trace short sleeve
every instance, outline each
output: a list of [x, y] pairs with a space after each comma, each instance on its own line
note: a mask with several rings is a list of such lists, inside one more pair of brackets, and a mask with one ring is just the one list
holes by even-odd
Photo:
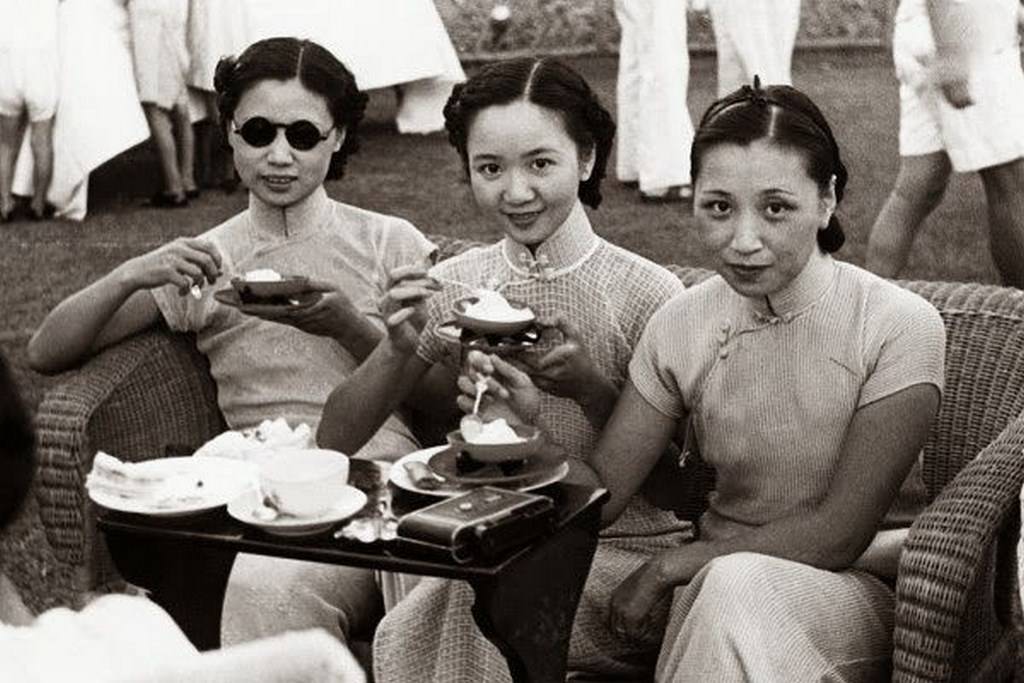
[[650, 319], [635, 350], [629, 366], [629, 379], [640, 395], [654, 408], [668, 417], [681, 418], [686, 412], [683, 398], [677, 378], [677, 368], [672, 367], [679, 354], [672, 354], [673, 339], [679, 337], [671, 332], [676, 317], [672, 313], [672, 306], [670, 302], [658, 310]]
[[926, 301], [915, 294], [892, 285], [895, 292], [884, 292], [885, 302], [879, 305], [878, 315], [867, 316], [869, 327], [866, 337], [869, 364], [865, 381], [861, 391], [859, 408], [916, 384], [932, 384], [942, 391], [944, 383], [945, 361], [945, 328], [938, 311]]
[[[228, 278], [223, 276], [216, 283], [208, 284], [204, 281], [201, 290], [201, 297], [197, 299], [189, 293], [182, 295], [175, 285], [167, 285], [150, 290], [159, 309], [167, 325], [174, 332], [199, 332], [205, 328], [218, 305], [214, 297], [214, 292], [228, 284]], [[235, 271], [235, 258], [224, 236], [225, 229], [228, 224], [238, 219], [237, 216], [217, 227], [204, 233], [199, 237], [213, 242], [221, 256], [223, 273], [227, 274]]]
[[212, 288], [203, 289], [203, 300], [197, 300], [190, 294], [181, 295], [177, 287], [173, 285], [166, 285], [155, 289], [150, 290], [165, 321], [170, 329], [177, 332], [198, 332], [204, 328], [207, 310], [213, 299]]
[[400, 266], [414, 264], [422, 264], [428, 267], [434, 263], [438, 249], [425, 235], [409, 222], [401, 219], [395, 219], [385, 235], [381, 245], [382, 261], [386, 272]]
[[611, 256], [609, 282], [605, 290], [607, 296], [614, 301], [619, 312], [618, 317], [622, 332], [629, 347], [635, 348], [651, 316], [667, 301], [684, 291], [685, 287], [681, 280], [667, 268], [618, 247], [610, 249]]
[[665, 303], [684, 291], [685, 287], [681, 280], [669, 271], [665, 271], [652, 279], [646, 296], [638, 297], [640, 308], [637, 319], [643, 321], [637, 331], [633, 333], [629, 341], [635, 346], [646, 327], [646, 324], [657, 310], [662, 307]]

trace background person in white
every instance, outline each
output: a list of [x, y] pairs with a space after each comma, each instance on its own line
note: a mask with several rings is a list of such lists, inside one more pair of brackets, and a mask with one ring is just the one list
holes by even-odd
[[991, 253], [1004, 284], [1024, 288], [1024, 73], [1021, 66], [1018, 27], [1020, 4], [1015, 0], [900, 0], [894, 23], [893, 59], [900, 86], [900, 167], [895, 184], [870, 233], [866, 265], [870, 270], [887, 277], [897, 277], [907, 262], [915, 237], [924, 220], [941, 201], [951, 172], [978, 172], [986, 195]]
[[615, 11], [621, 30], [617, 83], [617, 113], [619, 123], [616, 168], [617, 180], [628, 183], [638, 183], [642, 197], [667, 201], [691, 197], [689, 151], [694, 132], [687, 104], [689, 66], [685, 0], [615, 0]]
[[214, 83], [215, 66], [223, 56], [240, 54], [250, 42], [249, 17], [247, 5], [243, 0], [189, 0], [187, 42], [190, 55], [190, 66], [186, 81], [193, 93], [201, 97], [205, 116], [210, 120], [196, 129], [196, 180], [200, 187], [219, 187], [230, 194], [238, 187], [231, 155], [226, 152], [226, 142], [219, 120]]
[[[83, 220], [87, 214], [88, 180], [90, 172], [105, 162], [149, 138], [149, 129], [139, 101], [134, 77], [128, 14], [124, 0], [61, 0], [58, 12], [59, 76], [59, 114], [53, 121], [53, 173], [46, 199], [56, 207], [56, 216], [73, 220]], [[15, 194], [30, 195], [33, 187], [33, 161], [28, 144], [23, 144], [15, 166], [13, 187]], [[0, 33], [5, 29], [0, 21]]]
[[15, 207], [12, 190], [15, 164], [27, 120], [30, 136], [31, 153], [34, 161], [29, 216], [37, 219], [50, 216], [53, 211], [46, 200], [53, 173], [53, 126], [58, 98], [58, 0], [0, 0], [0, 223], [10, 218]]
[[442, 130], [444, 125], [442, 110], [454, 84], [465, 80], [465, 75], [442, 20], [432, 0], [248, 0], [244, 0], [248, 14], [248, 29], [252, 41], [273, 36], [290, 35], [314, 39], [329, 50], [353, 72], [361, 91], [395, 87], [400, 91], [395, 123], [399, 132], [424, 134]]
[[754, 75], [759, 75], [763, 84], [792, 84], [791, 61], [800, 19], [800, 0], [707, 0], [715, 34], [717, 68], [717, 91], [720, 98], [752, 80]]

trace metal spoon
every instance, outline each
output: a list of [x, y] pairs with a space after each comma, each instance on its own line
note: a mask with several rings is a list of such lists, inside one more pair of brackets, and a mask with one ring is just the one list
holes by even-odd
[[460, 421], [460, 429], [463, 439], [467, 441], [471, 441], [483, 430], [483, 421], [479, 414], [479, 408], [482, 398], [488, 387], [487, 377], [480, 375], [475, 382], [476, 394], [472, 413], [462, 417]]

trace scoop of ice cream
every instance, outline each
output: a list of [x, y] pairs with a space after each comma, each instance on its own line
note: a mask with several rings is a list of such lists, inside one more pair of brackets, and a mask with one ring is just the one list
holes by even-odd
[[477, 432], [471, 435], [463, 435], [469, 443], [480, 444], [501, 444], [518, 443], [526, 440], [519, 436], [507, 422], [504, 418], [498, 418], [489, 422], [483, 423]]
[[281, 274], [272, 269], [256, 269], [245, 273], [244, 280], [251, 282], [273, 282], [280, 281], [283, 279]]
[[483, 320], [506, 322], [519, 322], [528, 321], [534, 319], [534, 313], [528, 307], [520, 308], [514, 308], [502, 294], [494, 290], [480, 289], [473, 292], [476, 301], [466, 306], [463, 312], [466, 316]]

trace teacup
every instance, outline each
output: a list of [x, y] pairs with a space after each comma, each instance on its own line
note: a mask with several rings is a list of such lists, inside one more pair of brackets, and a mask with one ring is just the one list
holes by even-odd
[[348, 457], [339, 452], [325, 449], [298, 449], [279, 452], [274, 458], [261, 466], [260, 483], [264, 495], [279, 512], [299, 517], [317, 517], [327, 512], [343, 496], [348, 483], [349, 465]]

